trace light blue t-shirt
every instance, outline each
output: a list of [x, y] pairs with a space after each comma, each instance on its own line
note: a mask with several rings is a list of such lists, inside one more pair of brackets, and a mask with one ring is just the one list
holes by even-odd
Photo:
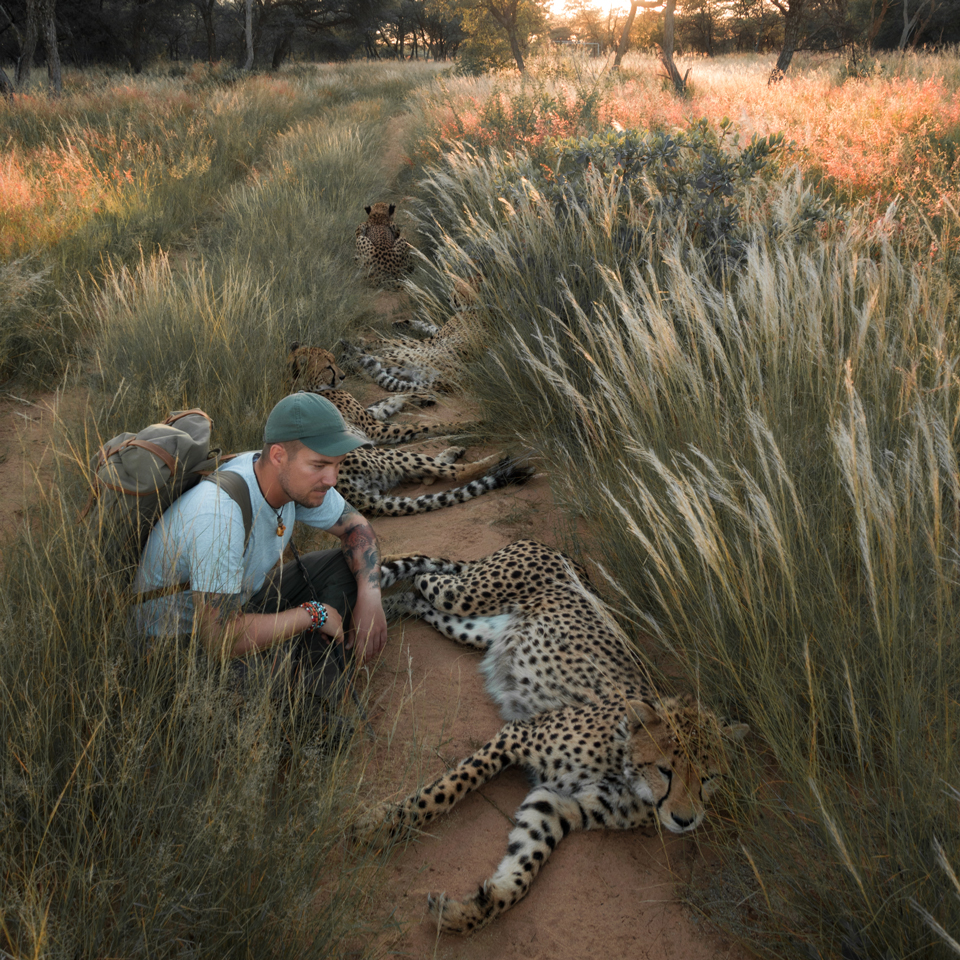
[[281, 507], [280, 517], [286, 530], [278, 537], [278, 512], [265, 501], [252, 468], [259, 452], [243, 453], [219, 469], [239, 472], [249, 485], [253, 521], [248, 546], [244, 552], [244, 529], [240, 506], [214, 483], [201, 482], [185, 493], [166, 510], [149, 535], [134, 583], [135, 593], [188, 582], [190, 589], [140, 604], [135, 615], [137, 631], [151, 635], [190, 635], [194, 616], [192, 591], [240, 596], [244, 603], [263, 586], [267, 574], [277, 564], [293, 534], [295, 519], [321, 529], [329, 529], [339, 521], [346, 503], [336, 489], [329, 489], [318, 508], [306, 508], [290, 502]]

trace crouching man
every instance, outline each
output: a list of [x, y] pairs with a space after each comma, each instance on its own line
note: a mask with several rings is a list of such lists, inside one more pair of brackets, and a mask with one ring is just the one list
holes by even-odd
[[[138, 632], [155, 637], [196, 635], [214, 662], [232, 661], [239, 674], [277, 676], [281, 665], [315, 687], [305, 691], [309, 696], [323, 696], [338, 663], [342, 671], [344, 647], [362, 660], [375, 657], [386, 643], [387, 627], [380, 596], [380, 558], [377, 538], [369, 523], [335, 489], [344, 456], [369, 441], [349, 429], [332, 403], [314, 393], [297, 393], [281, 400], [266, 419], [263, 450], [239, 455], [217, 471], [237, 473], [247, 488], [251, 508], [249, 539], [239, 502], [216, 483], [201, 482], [173, 502], [150, 532], [133, 588], [142, 599], [136, 611]], [[297, 520], [327, 531], [340, 539], [340, 548], [314, 552], [278, 567]]]

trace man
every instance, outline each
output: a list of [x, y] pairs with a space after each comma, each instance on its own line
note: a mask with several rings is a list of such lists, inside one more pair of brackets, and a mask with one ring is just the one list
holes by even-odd
[[[381, 602], [378, 540], [370, 525], [335, 489], [341, 463], [349, 452], [370, 442], [349, 430], [333, 404], [316, 394], [300, 393], [283, 398], [272, 410], [266, 422], [262, 452], [242, 454], [219, 469], [239, 473], [249, 491], [252, 519], [247, 545], [241, 506], [215, 483], [201, 482], [173, 502], [150, 533], [133, 588], [148, 597], [136, 609], [139, 632], [154, 636], [196, 635], [215, 662], [236, 658], [277, 663], [291, 639], [303, 636], [309, 661], [316, 661], [332, 642], [353, 650], [361, 660], [377, 656], [386, 641], [387, 625]], [[339, 537], [341, 549], [314, 552], [277, 568], [277, 564], [292, 536], [296, 519]]]

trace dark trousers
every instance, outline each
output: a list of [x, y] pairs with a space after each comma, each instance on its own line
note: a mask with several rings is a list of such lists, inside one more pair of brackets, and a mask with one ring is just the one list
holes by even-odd
[[[299, 684], [303, 696], [329, 701], [343, 695], [347, 652], [341, 642], [335, 642], [319, 633], [308, 632], [290, 641], [278, 643], [262, 652], [233, 661], [231, 667], [234, 674], [246, 684], [254, 681], [252, 677], [278, 684], [281, 692]], [[259, 591], [251, 597], [243, 609], [248, 613], [277, 613], [313, 599], [335, 609], [342, 616], [344, 632], [349, 629], [350, 619], [357, 597], [357, 584], [341, 550], [336, 548], [310, 553], [301, 557], [302, 570], [295, 560], [273, 570]]]

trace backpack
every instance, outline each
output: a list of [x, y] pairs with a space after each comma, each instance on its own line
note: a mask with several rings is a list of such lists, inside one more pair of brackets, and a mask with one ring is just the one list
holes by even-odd
[[[252, 525], [252, 510], [249, 489], [241, 476], [231, 471], [217, 472], [219, 467], [232, 458], [210, 448], [211, 420], [201, 409], [173, 412], [163, 423], [149, 425], [136, 433], [122, 433], [103, 445], [91, 462], [95, 478], [90, 498], [81, 515], [82, 520], [94, 506], [108, 562], [117, 569], [126, 571], [132, 580], [151, 529], [162, 514], [177, 498], [203, 480], [215, 483], [240, 506], [244, 528], [244, 551], [249, 541]], [[151, 597], [188, 589], [189, 583], [149, 592]], [[147, 593], [138, 598], [147, 599]]]

